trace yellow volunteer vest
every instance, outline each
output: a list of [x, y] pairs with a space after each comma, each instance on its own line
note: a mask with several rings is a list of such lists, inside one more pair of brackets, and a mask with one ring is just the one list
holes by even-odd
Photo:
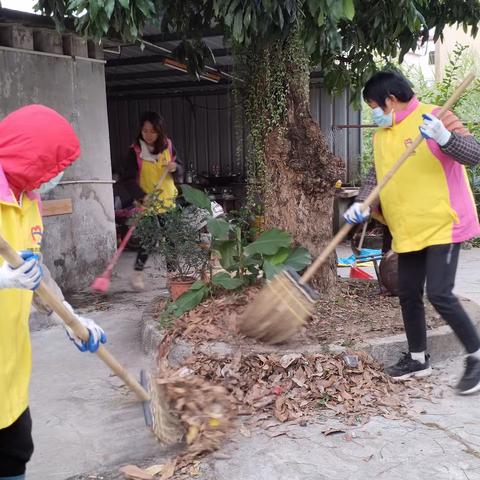
[[[29, 317], [33, 293], [27, 290], [19, 289], [0, 289], [0, 430], [13, 424], [28, 406], [29, 384], [31, 369], [31, 350], [29, 326]], [[15, 250], [31, 250], [39, 253], [43, 231], [43, 226], [37, 201], [28, 199], [24, 194], [20, 205], [0, 201], [0, 233], [10, 244]], [[0, 258], [0, 264], [4, 261]]]
[[[459, 224], [459, 217], [451, 205], [449, 187], [445, 170], [440, 160], [431, 151], [428, 145], [424, 140], [415, 152], [395, 174], [380, 194], [382, 214], [392, 234], [393, 239], [392, 248], [397, 253], [417, 251], [432, 245], [452, 243], [452, 233], [454, 226]], [[374, 139], [374, 156], [377, 179], [379, 182], [390, 169], [401, 154], [420, 132], [418, 128], [423, 122], [422, 114], [430, 113], [439, 107], [420, 103], [407, 117], [390, 128], [381, 128], [376, 131]], [[473, 197], [467, 180], [464, 185], [457, 184], [455, 188], [468, 189], [468, 200], [473, 202]], [[462, 175], [467, 178], [465, 168], [459, 165]]]
[[155, 162], [144, 160], [142, 159], [139, 182], [139, 184], [143, 191], [147, 193], [152, 193], [157, 187], [160, 191], [159, 198], [162, 202], [162, 205], [157, 208], [158, 212], [162, 213], [167, 209], [173, 207], [175, 204], [175, 199], [178, 194], [172, 175], [168, 174], [161, 184], [157, 186], [157, 184], [165, 170], [166, 166], [171, 160], [171, 155], [168, 148], [158, 155], [158, 160]]

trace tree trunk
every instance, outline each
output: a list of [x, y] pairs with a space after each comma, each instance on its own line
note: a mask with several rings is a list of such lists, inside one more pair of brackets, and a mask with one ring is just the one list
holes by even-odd
[[[343, 162], [329, 151], [325, 138], [319, 126], [313, 119], [309, 110], [309, 82], [308, 61], [299, 42], [293, 44], [295, 55], [287, 54], [285, 67], [287, 91], [287, 111], [282, 125], [269, 133], [266, 140], [265, 159], [265, 219], [267, 228], [277, 227], [289, 231], [293, 236], [295, 242], [307, 248], [315, 258], [332, 238], [332, 214], [336, 181], [343, 178], [344, 167]], [[336, 277], [335, 257], [333, 256], [319, 271], [312, 283], [319, 291], [329, 293], [334, 286]], [[293, 49], [291, 44], [285, 48]]]

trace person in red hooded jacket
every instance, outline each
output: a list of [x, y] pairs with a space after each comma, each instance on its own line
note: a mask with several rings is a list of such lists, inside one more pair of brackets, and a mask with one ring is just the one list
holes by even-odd
[[[55, 186], [66, 168], [72, 164], [80, 155], [79, 141], [72, 127], [63, 117], [53, 110], [41, 105], [30, 105], [13, 112], [0, 122], [0, 235], [14, 248], [18, 250], [25, 263], [15, 270], [0, 258], [0, 479], [21, 480], [25, 478], [26, 466], [33, 452], [28, 394], [31, 365], [31, 352], [29, 326], [29, 314], [34, 292], [47, 270], [41, 265], [39, 256], [43, 230], [39, 201], [40, 195]], [[79, 340], [67, 327], [67, 334], [81, 351], [96, 351], [101, 343], [106, 343], [105, 332], [91, 320], [77, 315], [77, 319], [88, 329], [90, 335], [88, 341]]]

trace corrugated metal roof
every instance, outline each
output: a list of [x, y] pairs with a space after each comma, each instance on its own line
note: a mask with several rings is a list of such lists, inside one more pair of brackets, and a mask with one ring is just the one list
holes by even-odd
[[[173, 57], [169, 54], [179, 45], [180, 39], [172, 34], [162, 34], [158, 28], [149, 25], [144, 34], [145, 44], [143, 49], [140, 45], [120, 45], [116, 42], [109, 42], [113, 49], [119, 46], [119, 54], [113, 53], [109, 49], [105, 52], [107, 92], [108, 96], [137, 96], [143, 92], [149, 95], [171, 94], [173, 89], [177, 92], [182, 89], [186, 91], [198, 90], [200, 92], [204, 90], [209, 91], [215, 83], [204, 80], [198, 81], [195, 76], [174, 69], [163, 64], [165, 58]], [[228, 48], [225, 46], [224, 37], [214, 30], [204, 36], [204, 40], [208, 47], [214, 52], [216, 63], [209, 65], [208, 73], [215, 73], [215, 69], [228, 74], [233, 64], [233, 59]], [[230, 84], [231, 78], [220, 73], [221, 77], [217, 85], [223, 89]]]

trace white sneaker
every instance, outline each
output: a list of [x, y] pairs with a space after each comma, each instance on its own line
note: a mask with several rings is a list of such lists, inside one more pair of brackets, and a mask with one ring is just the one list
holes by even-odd
[[134, 271], [130, 279], [130, 283], [133, 290], [139, 292], [145, 290], [144, 276], [142, 271]]

